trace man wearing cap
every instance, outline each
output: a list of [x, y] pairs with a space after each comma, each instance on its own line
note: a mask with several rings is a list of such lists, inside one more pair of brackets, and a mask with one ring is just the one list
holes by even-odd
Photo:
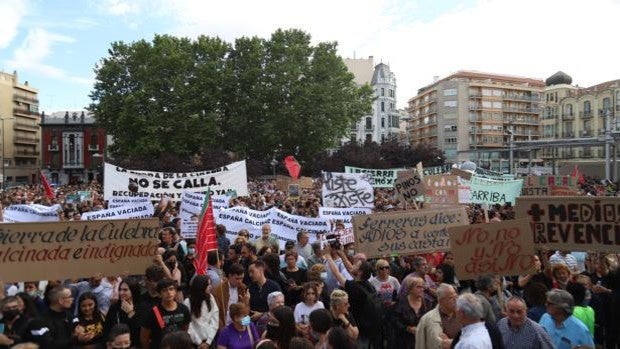
[[[285, 249], [284, 253], [279, 256], [280, 260], [280, 269], [285, 268], [287, 267], [285, 259], [285, 256], [288, 251], [295, 251], [295, 242], [291, 240], [288, 240], [285, 244]], [[306, 270], [308, 269], [308, 265], [304, 257], [298, 254], [297, 260], [296, 264], [298, 268]]]
[[583, 323], [572, 315], [574, 303], [572, 295], [567, 291], [558, 289], [554, 289], [546, 293], [547, 298], [546, 305], [547, 312], [542, 316], [539, 323], [547, 332], [551, 338], [556, 348], [560, 349], [567, 348], [594, 348], [593, 338], [588, 329]]

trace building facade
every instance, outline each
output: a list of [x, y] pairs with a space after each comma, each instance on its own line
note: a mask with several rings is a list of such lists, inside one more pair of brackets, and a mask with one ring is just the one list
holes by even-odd
[[39, 123], [40, 119], [39, 110], [38, 89], [29, 86], [29, 82], [19, 83], [17, 72], [11, 74], [0, 72], [0, 127], [2, 147], [2, 166], [0, 180], [3, 186], [22, 184], [31, 184], [39, 182], [37, 173], [40, 166], [40, 130]]
[[[509, 147], [511, 142], [538, 139], [541, 110], [541, 96], [545, 86], [544, 80], [470, 71], [460, 71], [442, 79], [437, 79], [431, 84], [418, 90], [418, 94], [408, 101], [408, 113], [411, 119], [407, 128], [413, 144], [423, 142], [429, 143], [444, 151], [447, 162], [473, 161], [482, 167], [496, 171], [509, 172]], [[515, 157], [513, 166], [520, 160]]]
[[103, 170], [102, 165], [105, 159], [106, 136], [104, 130], [94, 126], [95, 120], [90, 113], [83, 111], [67, 111], [63, 112], [56, 112], [49, 115], [41, 114], [43, 165], [43, 171], [50, 182], [58, 184], [68, 184], [87, 183], [95, 179], [101, 181]]
[[[572, 77], [560, 71], [548, 78], [544, 92], [544, 109], [541, 124], [542, 140], [566, 140], [566, 146], [554, 147], [548, 147], [541, 149], [539, 156], [548, 164], [558, 169], [558, 173], [567, 174], [577, 165], [583, 173], [598, 177], [604, 177], [605, 146], [596, 140], [604, 138], [608, 130], [616, 136], [620, 128], [618, 114], [620, 110], [620, 80], [614, 80], [602, 83], [587, 88], [572, 85]], [[618, 153], [615, 144], [610, 149], [613, 153], [611, 157]], [[578, 142], [584, 146], [574, 146]], [[588, 140], [592, 141], [589, 145]]]
[[364, 115], [356, 124], [352, 125], [349, 138], [344, 140], [343, 143], [350, 142], [355, 142], [362, 143], [368, 141], [380, 143], [390, 140], [398, 139], [399, 129], [399, 118], [400, 114], [396, 107], [396, 80], [395, 75], [387, 64], [381, 63], [373, 67], [373, 57], [371, 56], [367, 59], [344, 59], [345, 64], [355, 77], [355, 82], [359, 85], [368, 84], [373, 88], [375, 100], [372, 107], [372, 113], [368, 115]]

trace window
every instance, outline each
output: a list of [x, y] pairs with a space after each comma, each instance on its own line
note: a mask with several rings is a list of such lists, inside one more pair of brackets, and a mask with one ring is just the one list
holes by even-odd
[[350, 133], [350, 141], [351, 143], [355, 143], [356, 141], [356, 134], [352, 133], [351, 135]]
[[451, 101], [444, 101], [444, 107], [457, 107], [457, 101], [455, 100]]
[[586, 114], [590, 114], [591, 112], [591, 105], [590, 101], [585, 101], [583, 104], [584, 113]]
[[366, 134], [365, 139], [366, 142], [372, 142], [372, 134]]
[[383, 88], [381, 88], [381, 96], [385, 96], [385, 89]]
[[453, 96], [457, 95], [457, 89], [455, 88], [451, 89], [446, 89], [443, 91], [443, 95], [446, 96]]
[[381, 112], [385, 112], [385, 102], [382, 101], [381, 104]]
[[385, 134], [381, 134], [381, 143], [384, 143], [385, 141]]
[[564, 105], [564, 115], [568, 116], [572, 116], [573, 114], [573, 108], [572, 104], [568, 104]]
[[444, 125], [444, 131], [450, 132], [457, 131], [457, 125]]
[[365, 127], [367, 130], [371, 130], [372, 128], [372, 119], [371, 117], [367, 117], [366, 120], [365, 125]]
[[447, 144], [456, 144], [457, 142], [457, 138], [453, 137], [449, 137], [451, 138], [445, 138], [444, 143]]
[[381, 118], [381, 128], [385, 128], [385, 118]]
[[603, 99], [603, 111], [606, 111], [610, 109], [611, 107], [611, 101], [609, 97]]

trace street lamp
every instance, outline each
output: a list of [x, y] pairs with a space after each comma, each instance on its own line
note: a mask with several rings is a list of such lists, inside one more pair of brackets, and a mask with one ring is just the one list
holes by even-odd
[[506, 132], [510, 135], [509, 148], [510, 149], [509, 156], [509, 174], [513, 174], [513, 169], [514, 149], [514, 133], [511, 127], [510, 129], [506, 129]]
[[275, 154], [270, 164], [271, 164], [273, 171], [273, 176], [275, 180], [276, 174], [276, 166], [278, 163], [278, 162], [275, 158]]
[[96, 153], [91, 156], [93, 158], [99, 159], [98, 163], [99, 161], [98, 169], [101, 175], [101, 183], [99, 184], [103, 185], [103, 175], [104, 167], [103, 169], [105, 158], [105, 153]]
[[13, 117], [9, 117], [5, 118], [0, 118], [1, 121], [2, 119], [2, 190], [6, 189], [6, 162], [5, 158], [6, 154], [5, 149], [6, 144], [5, 141], [5, 137], [6, 129], [4, 125], [4, 121], [7, 120], [15, 120], [15, 118]]

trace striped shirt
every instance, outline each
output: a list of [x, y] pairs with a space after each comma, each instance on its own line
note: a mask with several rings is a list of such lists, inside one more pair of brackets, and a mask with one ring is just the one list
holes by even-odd
[[545, 330], [537, 323], [528, 318], [526, 318], [522, 326], [518, 328], [511, 327], [507, 318], [505, 317], [498, 321], [497, 325], [502, 337], [505, 348], [516, 349], [553, 349], [554, 347], [551, 339]]

